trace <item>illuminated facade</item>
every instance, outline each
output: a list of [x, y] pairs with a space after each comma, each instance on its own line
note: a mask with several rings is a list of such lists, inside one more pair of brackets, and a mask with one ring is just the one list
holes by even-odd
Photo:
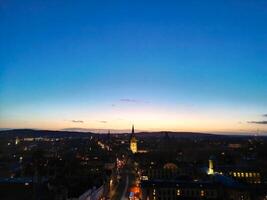
[[142, 199], [157, 200], [165, 200], [165, 199], [169, 200], [186, 199], [190, 199], [194, 200], [199, 199], [215, 199], [213, 200], [221, 199], [223, 193], [221, 189], [216, 183], [208, 182], [198, 183], [194, 182], [176, 181], [170, 181], [157, 180], [153, 181], [144, 181], [141, 183], [142, 193]]
[[209, 160], [209, 164], [208, 173], [209, 175], [213, 175], [214, 173], [214, 161], [213, 157], [210, 157]]
[[171, 163], [166, 163], [163, 167], [161, 166], [143, 166], [141, 172], [142, 170], [142, 180], [146, 180], [161, 179], [176, 179], [181, 173], [181, 172], [175, 164]]
[[261, 173], [256, 169], [252, 169], [241, 167], [237, 168], [223, 167], [219, 167], [217, 171], [217, 173], [231, 177], [237, 180], [251, 184], [259, 184], [262, 182], [261, 179]]
[[211, 175], [218, 174], [226, 176], [231, 177], [239, 181], [251, 184], [259, 184], [262, 182], [261, 179], [261, 173], [258, 169], [244, 166], [216, 166], [216, 168], [214, 168], [214, 157], [211, 156], [209, 159], [209, 166], [207, 172], [207, 174]]
[[20, 142], [20, 140], [17, 136], [15, 140], [15, 145], [18, 145]]
[[195, 181], [183, 181], [175, 180], [177, 181], [165, 180], [155, 180], [151, 181], [141, 181], [141, 189], [142, 199], [149, 200], [180, 200], [178, 199], [185, 200], [251, 200], [250, 194], [256, 191], [248, 191], [248, 187], [240, 185], [237, 187], [231, 187], [223, 182], [203, 181], [193, 182]]
[[132, 152], [133, 153], [137, 153], [137, 140], [134, 133], [134, 124], [132, 127], [132, 131], [130, 141], [130, 149]]

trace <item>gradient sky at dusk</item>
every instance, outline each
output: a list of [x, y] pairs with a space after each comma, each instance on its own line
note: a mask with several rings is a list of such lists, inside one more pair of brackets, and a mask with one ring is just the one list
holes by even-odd
[[60, 129], [73, 127], [115, 129], [130, 129], [133, 122], [138, 130], [160, 130], [234, 132], [267, 132], [267, 69], [267, 1], [263, 0], [182, 1], [83, 1], [0, 0], [0, 128], [25, 128]]

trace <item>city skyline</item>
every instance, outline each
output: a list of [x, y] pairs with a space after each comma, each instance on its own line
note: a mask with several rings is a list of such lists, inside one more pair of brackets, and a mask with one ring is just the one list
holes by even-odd
[[0, 62], [0, 128], [26, 128], [59, 130], [70, 128], [128, 130], [133, 123], [138, 130], [151, 131], [187, 131], [235, 134], [242, 133], [254, 134], [258, 132], [263, 134], [267, 133], [267, 44], [266, 35], [267, 5], [265, 1], [227, 1], [153, 2], [145, 1], [125, 2], [121, 1], [100, 3], [95, 1], [81, 2], [67, 1], [63, 3], [58, 1], [46, 2], [32, 0], [22, 3], [18, 1], [1, 1]]

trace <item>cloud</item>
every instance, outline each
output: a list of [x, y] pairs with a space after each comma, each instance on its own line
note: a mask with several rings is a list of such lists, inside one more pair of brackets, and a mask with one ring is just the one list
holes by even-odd
[[267, 126], [267, 121], [248, 121], [248, 123], [253, 124], [266, 124]]
[[120, 99], [121, 103], [122, 102], [134, 103], [139, 102], [137, 100], [133, 99], [123, 98], [125, 99]]
[[267, 114], [263, 114], [263, 117], [267, 117]]
[[108, 123], [108, 121], [102, 120], [97, 121], [100, 123]]
[[70, 122], [77, 123], [84, 123], [84, 121], [82, 120], [73, 120]]
[[119, 100], [122, 102], [129, 103], [147, 103], [149, 102], [145, 101], [134, 99], [127, 98], [123, 98]]

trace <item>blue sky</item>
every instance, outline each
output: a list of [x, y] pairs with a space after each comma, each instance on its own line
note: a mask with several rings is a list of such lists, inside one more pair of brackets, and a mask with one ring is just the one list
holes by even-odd
[[[83, 1], [16, 1], [2, 0], [0, 4], [0, 82], [0, 127], [21, 128], [37, 128], [58, 129], [71, 127], [124, 129], [135, 123], [140, 129], [180, 130], [246, 132], [252, 132], [258, 129], [267, 131], [265, 123], [247, 123], [248, 121], [259, 122], [267, 121], [263, 115], [267, 113], [267, 5], [267, 1], [229, 1]], [[84, 121], [77, 124], [73, 120]]]

